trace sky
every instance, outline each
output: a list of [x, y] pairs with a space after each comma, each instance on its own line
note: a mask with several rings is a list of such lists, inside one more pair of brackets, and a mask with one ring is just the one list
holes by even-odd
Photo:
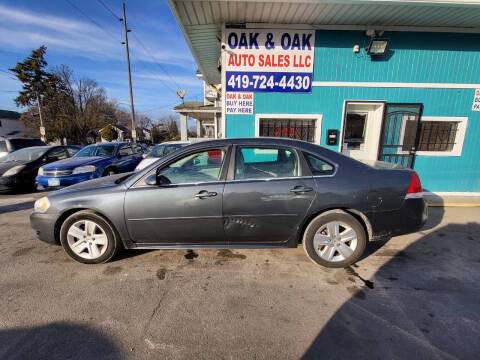
[[[106, 91], [107, 96], [120, 102], [120, 106], [128, 110], [129, 97], [125, 47], [120, 43], [124, 40], [123, 23], [115, 18], [122, 15], [122, 0], [2, 0], [0, 4], [0, 82], [0, 109], [21, 111], [13, 101], [22, 85], [12, 76], [5, 72], [19, 61], [23, 61], [34, 49], [45, 44], [47, 48], [46, 59], [49, 67], [65, 64], [72, 69], [77, 78], [86, 77], [96, 80]], [[170, 110], [182, 101], [175, 96], [175, 91], [181, 88], [186, 90], [185, 100], [203, 100], [203, 84], [195, 75], [197, 66], [165, 0], [125, 0], [128, 27], [132, 30], [129, 34], [130, 53], [135, 111], [155, 119], [162, 115], [174, 113]], [[103, 2], [114, 14], [110, 13], [102, 4]]]

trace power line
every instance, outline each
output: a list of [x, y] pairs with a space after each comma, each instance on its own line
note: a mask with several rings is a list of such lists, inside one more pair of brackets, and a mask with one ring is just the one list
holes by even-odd
[[102, 0], [96, 0], [111, 14], [113, 15], [116, 20], [122, 21], [122, 17], [117, 15], [118, 14], [114, 14], [116, 13], [108, 7]]
[[103, 31], [108, 35], [115, 41], [117, 42], [118, 40], [112, 33], [107, 30], [101, 25], [96, 21], [93, 19], [78, 7], [73, 3], [69, 0], [65, 0], [67, 3], [81, 14], [92, 23]]
[[[114, 11], [109, 7], [101, 0], [97, 0], [104, 8], [107, 11], [117, 20], [123, 21], [123, 18], [116, 15]], [[136, 59], [137, 65], [139, 65], [143, 68], [154, 77], [158, 76], [152, 72], [146, 67], [143, 64], [140, 60], [136, 57], [135, 52], [132, 53], [130, 48], [131, 55]], [[177, 91], [176, 90], [168, 85], [164, 80], [158, 79], [167, 89], [173, 92]], [[144, 49], [144, 50], [148, 55], [148, 50], [147, 50], [145, 45], [139, 40], [135, 33], [132, 32], [132, 34], [141, 45]], [[162, 65], [158, 64], [157, 65], [161, 67], [161, 66]], [[168, 73], [166, 74], [171, 78]], [[166, 72], [166, 69], [162, 71]], [[154, 62], [156, 62], [155, 60], [154, 58]], [[173, 80], [172, 78], [173, 82], [176, 82]]]
[[132, 35], [144, 50], [145, 53], [150, 56], [153, 61], [167, 76], [177, 87], [179, 90], [181, 87], [175, 80], [168, 72], [152, 54], [152, 53], [143, 43], [136, 34], [135, 32], [132, 32]]

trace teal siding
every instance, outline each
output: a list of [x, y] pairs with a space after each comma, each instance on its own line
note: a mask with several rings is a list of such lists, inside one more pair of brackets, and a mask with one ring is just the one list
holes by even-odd
[[[423, 116], [460, 116], [469, 118], [461, 157], [429, 156], [416, 156], [415, 169], [419, 174], [425, 189], [429, 191], [480, 191], [480, 160], [479, 162], [480, 112], [471, 111], [474, 89], [379, 88], [315, 87], [310, 94], [256, 93], [254, 108], [255, 114], [283, 113], [304, 114], [323, 114], [321, 144], [325, 146], [327, 128], [340, 130], [344, 100], [383, 100], [389, 102], [410, 103], [423, 103]], [[314, 80], [319, 81], [359, 81], [480, 83], [480, 54], [478, 47], [480, 36], [468, 34], [389, 33], [384, 35], [391, 38], [390, 47], [392, 52], [386, 61], [373, 61], [368, 57], [357, 58], [352, 49], [355, 44], [365, 46], [366, 37], [360, 32], [339, 32], [317, 31], [316, 39]], [[255, 115], [226, 115], [226, 137], [254, 137]], [[338, 146], [331, 148], [337, 150]]]
[[357, 44], [364, 49], [370, 41], [363, 32], [355, 31], [316, 31], [314, 73], [314, 81], [364, 81], [387, 82], [434, 82], [457, 83], [480, 83], [480, 73], [477, 69], [480, 63], [480, 34], [426, 33], [396, 32], [386, 32], [384, 36], [390, 38], [390, 44], [387, 56], [378, 58], [366, 56], [364, 51], [358, 54], [353, 53], [353, 46]]

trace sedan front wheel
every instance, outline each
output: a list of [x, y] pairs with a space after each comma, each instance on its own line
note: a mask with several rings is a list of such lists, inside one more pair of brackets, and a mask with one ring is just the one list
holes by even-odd
[[90, 264], [103, 263], [108, 261], [115, 255], [118, 250], [118, 245], [113, 228], [104, 218], [90, 211], [81, 211], [68, 217], [62, 225], [60, 232], [60, 241], [67, 254], [75, 260], [84, 263]]
[[303, 243], [304, 249], [311, 260], [318, 264], [328, 267], [336, 268], [349, 266], [354, 263], [360, 258], [364, 251], [366, 246], [366, 235], [363, 227], [358, 220], [349, 214], [340, 210], [332, 210], [319, 215], [310, 222], [305, 231], [303, 238]]

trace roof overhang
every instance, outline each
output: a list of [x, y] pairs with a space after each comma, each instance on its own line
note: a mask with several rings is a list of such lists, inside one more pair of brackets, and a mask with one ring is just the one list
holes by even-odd
[[188, 116], [194, 118], [194, 119], [203, 121], [208, 120], [214, 120], [217, 113], [221, 113], [221, 108], [213, 105], [204, 105], [203, 102], [185, 102], [173, 108], [174, 112]]
[[243, 24], [247, 27], [253, 28], [279, 26], [297, 28], [355, 30], [365, 30], [370, 29], [390, 31], [474, 32], [480, 34], [480, 2], [473, 0], [402, 0], [284, 0], [274, 1], [252, 0], [167, 0], [177, 22], [204, 78], [209, 83], [218, 85], [221, 81], [219, 67], [221, 32], [224, 24]]

